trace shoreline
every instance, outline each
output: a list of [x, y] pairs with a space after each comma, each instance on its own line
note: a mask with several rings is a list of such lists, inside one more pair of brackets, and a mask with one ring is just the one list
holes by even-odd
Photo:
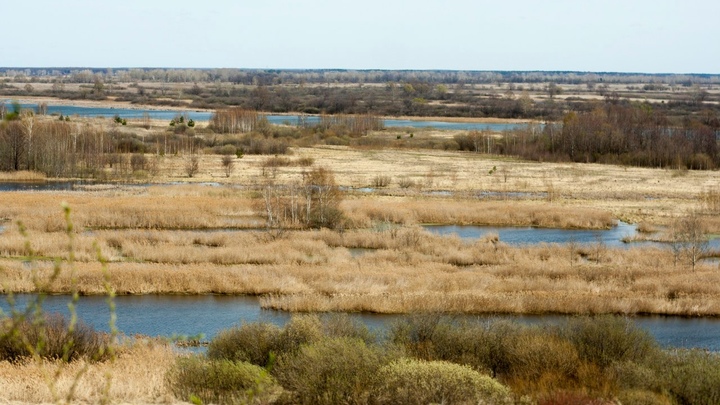
[[161, 111], [165, 110], [180, 111], [186, 111], [209, 112], [216, 111], [211, 109], [195, 108], [186, 108], [174, 106], [163, 106], [143, 104], [136, 104], [126, 101], [117, 101], [113, 99], [103, 100], [71, 100], [54, 97], [40, 96], [26, 96], [19, 98], [15, 98], [4, 95], [0, 95], [0, 99], [4, 99], [16, 101], [22, 104], [31, 104], [45, 102], [49, 105], [67, 106], [84, 107], [89, 108], [94, 107], [119, 108], [137, 110], [146, 110]]
[[[72, 100], [46, 96], [26, 96], [19, 98], [4, 95], [0, 95], [0, 99], [4, 99], [13, 101], [17, 101], [22, 104], [35, 104], [44, 102], [50, 105], [83, 107], [90, 108], [94, 107], [117, 108], [136, 110], [169, 111], [179, 111], [212, 112], [216, 111], [215, 109], [169, 106], [161, 106], [150, 104], [134, 104], [128, 101], [116, 101], [115, 99], [101, 100]], [[453, 117], [431, 116], [380, 116], [381, 119], [387, 120], [431, 121], [457, 123], [481, 123], [494, 124], [513, 123], [520, 124], [540, 122], [524, 119], [485, 117]], [[278, 113], [266, 112], [259, 112], [262, 114], [280, 116], [295, 116], [301, 114], [300, 112]], [[319, 116], [322, 114], [307, 114], [311, 116]]]
[[[528, 316], [547, 317], [565, 316], [569, 317], [580, 316], [620, 316], [633, 319], [674, 318], [688, 320], [699, 320], [720, 321], [720, 313], [714, 312], [689, 314], [685, 313], [653, 312], [644, 311], [630, 312], [617, 311], [597, 312], [551, 310], [541, 311], [499, 311], [490, 309], [481, 311], [426, 311], [420, 310], [407, 312], [362, 310], [324, 310], [308, 311], [304, 309], [291, 309], [270, 304], [263, 304], [262, 299], [284, 298], [292, 295], [261, 294], [221, 292], [153, 291], [146, 292], [116, 292], [114, 297], [144, 297], [148, 296], [159, 297], [212, 297], [245, 298], [257, 300], [257, 304], [260, 309], [294, 315], [299, 314], [322, 314], [339, 313], [369, 315], [409, 316], [429, 313], [447, 316], [511, 317], [524, 317]], [[5, 296], [9, 294], [25, 296], [40, 295], [72, 298], [72, 292], [68, 290], [57, 289], [41, 292], [22, 289], [7, 289], [0, 292], [0, 296]], [[88, 297], [107, 297], [107, 293], [95, 290], [78, 290], [79, 298]]]

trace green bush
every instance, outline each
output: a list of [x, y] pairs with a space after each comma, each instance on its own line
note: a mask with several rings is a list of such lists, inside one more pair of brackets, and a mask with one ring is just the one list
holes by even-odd
[[626, 391], [621, 391], [617, 396], [618, 401], [622, 404], [643, 405], [672, 405], [672, 401], [664, 395], [649, 391], [639, 390], [628, 390]]
[[264, 367], [268, 364], [272, 352], [276, 350], [276, 343], [281, 332], [280, 328], [274, 325], [267, 323], [249, 323], [237, 327], [222, 331], [210, 342], [208, 347], [207, 356], [212, 359], [224, 359], [238, 361], [243, 361]]
[[536, 380], [547, 375], [551, 375], [564, 381], [574, 378], [580, 365], [580, 361], [576, 349], [569, 341], [550, 335], [544, 330], [533, 328], [528, 328], [513, 339], [513, 341], [508, 349], [508, 361], [509, 367], [508, 374], [515, 378], [519, 378], [530, 381]]
[[265, 369], [248, 363], [225, 360], [207, 360], [201, 357], [194, 356], [178, 359], [168, 372], [166, 376], [167, 384], [173, 394], [180, 400], [187, 401], [198, 399], [205, 403], [241, 403], [266, 402], [264, 398], [276, 395], [278, 388], [274, 380]]
[[389, 338], [391, 342], [404, 348], [408, 356], [426, 360], [443, 360], [470, 366], [478, 371], [489, 372], [494, 376], [506, 373], [510, 370], [508, 351], [513, 340], [524, 329], [517, 324], [505, 321], [492, 322], [487, 324], [472, 322], [453, 322], [451, 318], [430, 314], [410, 317], [393, 325], [391, 329]]
[[375, 403], [410, 404], [420, 404], [439, 403], [446, 404], [511, 403], [510, 391], [505, 387], [490, 377], [482, 375], [469, 367], [443, 361], [431, 361], [403, 359], [391, 363], [381, 368], [378, 374], [377, 382], [373, 391], [372, 398]]
[[278, 354], [283, 353], [295, 352], [299, 349], [301, 345], [315, 342], [323, 339], [323, 326], [318, 316], [314, 315], [297, 315], [292, 317], [290, 321], [285, 326], [282, 331], [278, 336], [274, 346]]
[[610, 376], [616, 383], [618, 387], [628, 390], [643, 390], [659, 392], [663, 390], [665, 385], [664, 380], [664, 371], [655, 369], [663, 362], [652, 361], [647, 364], [640, 364], [632, 362], [617, 362], [612, 365], [609, 371]]
[[699, 405], [720, 404], [720, 356], [716, 353], [707, 352], [699, 350], [683, 350], [667, 354], [665, 361], [660, 364], [658, 369], [666, 379], [664, 386], [679, 404], [695, 404]]
[[342, 337], [359, 339], [363, 341], [367, 344], [371, 344], [376, 342], [376, 336], [369, 330], [367, 326], [360, 321], [352, 318], [346, 314], [341, 313], [339, 314], [333, 314], [324, 318], [322, 323], [324, 336], [331, 338], [338, 338]]
[[437, 358], [435, 350], [436, 345], [435, 340], [437, 340], [440, 333], [449, 331], [453, 328], [448, 319], [436, 314], [413, 315], [391, 325], [389, 333], [389, 340], [394, 344], [404, 347], [408, 355], [417, 358], [429, 360]]
[[289, 393], [288, 402], [303, 404], [357, 404], [366, 403], [373, 380], [380, 366], [381, 356], [374, 350], [368, 347], [361, 339], [336, 338], [334, 339], [324, 339], [311, 344], [303, 345], [297, 352], [281, 355], [273, 371], [279, 382]]
[[640, 362], [649, 357], [656, 355], [659, 348], [653, 337], [647, 332], [634, 325], [631, 321], [619, 316], [598, 316], [577, 318], [571, 320], [561, 327], [560, 334], [574, 344], [581, 358], [586, 361], [594, 363], [603, 368], [608, 367], [611, 363], [629, 361]]
[[108, 343], [107, 335], [98, 332], [86, 324], [79, 322], [70, 330], [70, 323], [60, 314], [50, 314], [31, 322], [26, 319], [16, 319], [10, 318], [0, 319], [0, 360], [14, 361], [23, 358], [38, 356], [45, 359], [71, 361], [83, 358], [91, 360], [105, 360], [109, 354], [107, 348]]

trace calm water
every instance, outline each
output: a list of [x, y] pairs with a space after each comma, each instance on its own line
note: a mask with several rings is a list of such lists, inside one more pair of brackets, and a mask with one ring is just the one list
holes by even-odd
[[622, 222], [619, 222], [617, 226], [607, 230], [587, 230], [565, 229], [522, 227], [498, 227], [451, 225], [425, 225], [425, 229], [433, 233], [441, 235], [457, 235], [464, 239], [478, 239], [488, 234], [494, 233], [498, 235], [500, 241], [512, 245], [521, 245], [543, 243], [568, 243], [572, 242], [584, 244], [601, 242], [608, 246], [617, 247], [627, 245], [621, 241], [623, 237], [635, 235], [637, 226]]
[[[217, 182], [201, 182], [191, 183], [181, 182], [159, 183], [108, 183], [96, 182], [91, 180], [87, 181], [78, 180], [64, 181], [53, 181], [30, 182], [0, 182], [0, 192], [9, 191], [60, 191], [83, 190], [83, 186], [97, 185], [131, 187], [170, 186], [179, 186], [191, 184], [193, 185], [211, 187], [220, 187], [224, 185]], [[243, 186], [231, 185], [229, 187], [237, 188]]]
[[[145, 296], [120, 296], [115, 299], [118, 329], [126, 335], [141, 334], [151, 336], [196, 336], [202, 333], [207, 340], [213, 338], [219, 331], [243, 323], [260, 321], [283, 325], [290, 319], [290, 313], [260, 309], [257, 298], [238, 296], [183, 296], [149, 295]], [[720, 319], [707, 318], [653, 317], [630, 317], [638, 326], [647, 330], [664, 346], [703, 348], [720, 352]], [[108, 331], [109, 311], [105, 297], [81, 297], [77, 309], [79, 318], [99, 330]], [[471, 320], [486, 320], [507, 319], [526, 324], [554, 324], [567, 320], [568, 316], [463, 316]], [[404, 315], [353, 314], [349, 315], [360, 320], [372, 329], [381, 333], [394, 322], [402, 319]], [[67, 304], [69, 296], [47, 296], [43, 306], [46, 312], [68, 314]], [[35, 295], [17, 295], [19, 309]], [[7, 301], [2, 297], [0, 307], [6, 312], [9, 307]]]
[[0, 182], [0, 192], [7, 191], [66, 191], [75, 189], [76, 186], [90, 184], [95, 184], [91, 182], [73, 181], [47, 181], [49, 182], [42, 181], [40, 182]]
[[[48, 114], [75, 115], [86, 117], [102, 117], [111, 118], [118, 114], [121, 118], [132, 119], [141, 119], [146, 112], [153, 119], [169, 121], [179, 115], [185, 115], [189, 118], [199, 122], [209, 121], [213, 113], [207, 111], [154, 110], [104, 107], [88, 107], [57, 105], [48, 105]], [[425, 121], [386, 119], [383, 124], [387, 127], [435, 128], [445, 130], [482, 130], [501, 131], [514, 129], [525, 124], [503, 123], [496, 124], [482, 123], [466, 123], [435, 121]], [[297, 125], [299, 119], [298, 115], [271, 115], [265, 115], [271, 124], [280, 125], [284, 124]], [[319, 116], [305, 116], [304, 120], [309, 124], [317, 124], [320, 120]], [[36, 110], [38, 104], [21, 104], [21, 108]], [[12, 109], [11, 100], [5, 100], [6, 108]]]
[[[633, 237], [636, 233], [636, 225], [619, 221], [617, 226], [607, 230], [589, 230], [523, 227], [499, 227], [464, 225], [426, 225], [422, 227], [428, 231], [440, 235], [456, 235], [463, 239], [477, 239], [493, 233], [498, 235], [499, 241], [511, 245], [529, 245], [543, 243], [569, 244], [567, 243], [591, 244], [600, 242], [609, 247], [650, 247], [667, 248], [668, 244], [648, 241], [637, 241], [626, 243], [621, 240], [626, 237]], [[720, 239], [713, 239], [708, 242], [708, 248], [712, 250], [720, 250]]]

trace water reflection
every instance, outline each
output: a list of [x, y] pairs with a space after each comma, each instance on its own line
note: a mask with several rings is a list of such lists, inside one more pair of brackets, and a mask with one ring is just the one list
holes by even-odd
[[464, 239], [478, 239], [492, 233], [497, 234], [501, 242], [511, 245], [525, 245], [543, 243], [577, 243], [581, 244], [602, 243], [611, 247], [620, 247], [628, 245], [622, 242], [623, 238], [635, 235], [637, 226], [620, 221], [617, 226], [606, 230], [589, 230], [567, 229], [523, 227], [498, 227], [454, 225], [424, 225], [425, 229], [433, 233], [441, 235], [456, 235]]
[[[127, 119], [141, 119], [146, 115], [153, 119], [169, 121], [180, 115], [198, 122], [208, 122], [214, 113], [210, 111], [197, 111], [190, 108], [185, 110], [172, 110], [150, 109], [105, 107], [85, 107], [70, 105], [47, 105], [47, 115], [53, 115], [112, 118], [116, 115]], [[394, 119], [384, 119], [384, 126], [389, 127], [430, 128], [445, 130], [477, 130], [502, 131], [515, 129], [527, 124], [509, 123], [488, 123], [466, 122], [432, 121], [425, 121]], [[281, 115], [269, 114], [265, 116], [269, 123], [276, 125], [296, 125], [301, 121], [310, 125], [317, 125], [320, 121], [320, 117], [316, 115]], [[37, 104], [27, 103], [19, 105], [24, 109], [37, 110]], [[12, 100], [4, 100], [7, 106]]]
[[[213, 338], [219, 331], [244, 322], [268, 322], [283, 326], [292, 316], [286, 312], [261, 309], [257, 298], [244, 296], [219, 296], [211, 295], [193, 296], [147, 295], [142, 296], [120, 296], [115, 298], [118, 330], [127, 335], [171, 336], [175, 335], [196, 336], [202, 333], [207, 340]], [[647, 330], [664, 346], [705, 348], [714, 351], [720, 351], [720, 319], [712, 318], [650, 317], [630, 317], [639, 326]], [[105, 296], [81, 297], [77, 307], [78, 317], [99, 330], [108, 331], [109, 311]], [[457, 318], [474, 321], [510, 320], [529, 325], [556, 324], [567, 320], [570, 316], [550, 315], [522, 315], [484, 316], [464, 315]], [[363, 313], [353, 313], [349, 315], [359, 320], [377, 332], [382, 333], [394, 322], [402, 319], [407, 315], [387, 315]], [[43, 306], [46, 312], [68, 314], [67, 304], [69, 296], [47, 296]], [[23, 308], [34, 295], [17, 295], [18, 308]], [[6, 299], [1, 299], [0, 309], [7, 312], [9, 307]]]

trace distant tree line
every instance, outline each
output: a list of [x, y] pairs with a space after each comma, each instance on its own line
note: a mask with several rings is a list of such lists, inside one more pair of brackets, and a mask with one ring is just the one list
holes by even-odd
[[[659, 168], [683, 168], [699, 170], [720, 168], [720, 156], [718, 148], [718, 138], [720, 134], [720, 119], [711, 111], [700, 117], [684, 119], [679, 123], [669, 119], [662, 111], [656, 111], [648, 105], [606, 105], [588, 112], [568, 112], [560, 123], [548, 124], [541, 128], [536, 125], [505, 135], [500, 142], [493, 141], [494, 148], [491, 152], [518, 156], [535, 160], [612, 163]], [[466, 140], [465, 145], [473, 145]]]
[[435, 84], [442, 83], [449, 84], [528, 83], [539, 83], [554, 82], [560, 84], [604, 83], [693, 84], [720, 84], [720, 74], [663, 74], [604, 72], [545, 71], [475, 71], [453, 70], [380, 70], [374, 69], [364, 70], [342, 69], [234, 69], [136, 68], [124, 69], [102, 68], [0, 68], [0, 77], [7, 77], [17, 81], [39, 81], [61, 79], [66, 83], [95, 83], [97, 79], [107, 82], [156, 82], [179, 83], [208, 83], [227, 82], [250, 85], [333, 83], [367, 83], [410, 82], [417, 81]]

